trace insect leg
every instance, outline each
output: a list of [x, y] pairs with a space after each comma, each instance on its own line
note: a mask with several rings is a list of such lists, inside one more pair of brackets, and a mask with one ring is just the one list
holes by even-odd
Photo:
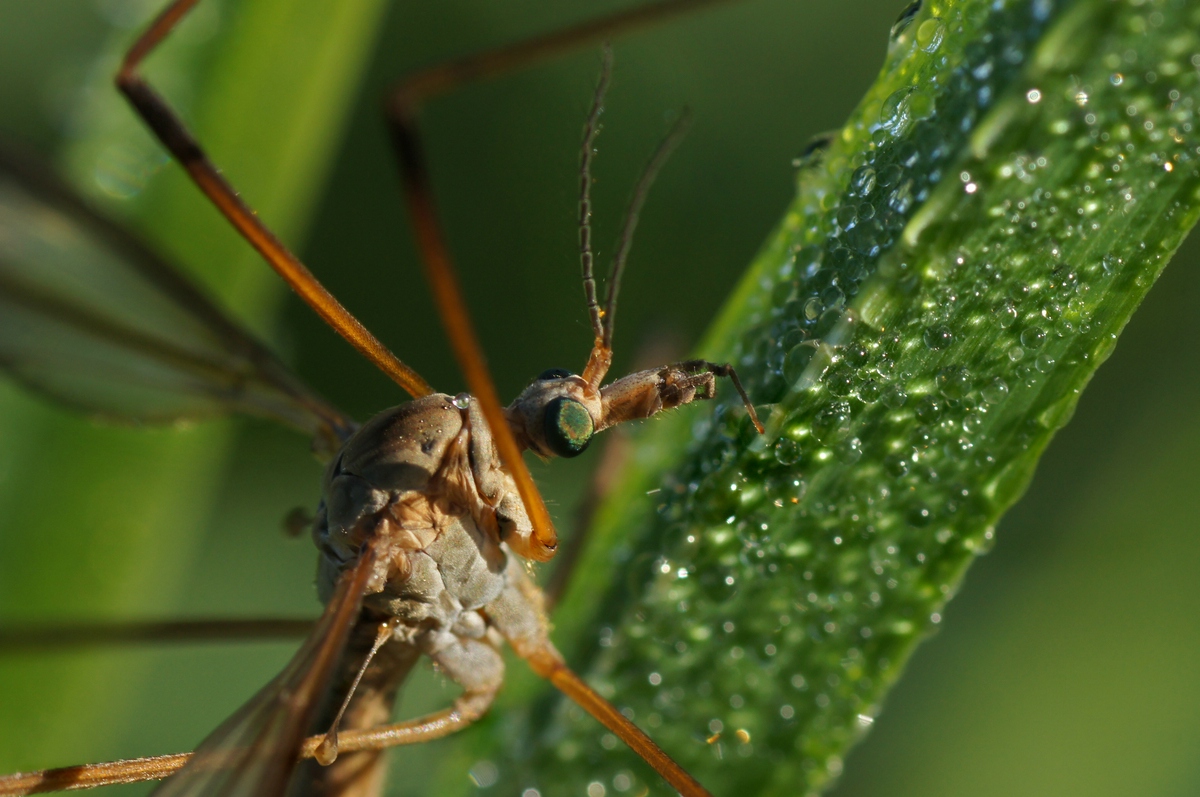
[[513, 478], [533, 527], [533, 533], [529, 553], [535, 560], [546, 561], [552, 557], [557, 546], [557, 535], [545, 504], [521, 455], [521, 450], [510, 428], [487, 367], [485, 357], [469, 317], [435, 206], [425, 153], [420, 137], [414, 108], [405, 96], [399, 93], [392, 97], [388, 111], [393, 140], [400, 161], [403, 186], [423, 265], [454, 352], [471, 392], [479, 403], [505, 467]]
[[203, 619], [197, 620], [106, 622], [20, 627], [0, 627], [0, 655], [5, 654], [99, 646], [150, 643], [228, 641], [302, 638], [311, 631], [315, 621], [304, 619], [264, 618], [260, 619]]
[[400, 361], [333, 297], [307, 268], [270, 230], [224, 178], [174, 111], [139, 73], [140, 64], [169, 34], [199, 0], [174, 0], [139, 37], [126, 54], [115, 80], [117, 86], [160, 141], [175, 157], [202, 191], [248, 242], [258, 250], [271, 266], [322, 319], [414, 398], [430, 394], [434, 391], [414, 370]]
[[628, 436], [619, 433], [619, 429], [615, 436], [606, 439], [598, 462], [595, 467], [586, 492], [575, 515], [574, 529], [561, 548], [544, 589], [547, 612], [552, 611], [566, 591], [594, 524], [596, 512], [615, 484], [617, 477], [622, 473], [632, 454], [632, 443]]
[[548, 637], [548, 622], [543, 611], [543, 595], [525, 576], [521, 565], [512, 558], [507, 571], [508, 584], [499, 597], [485, 608], [488, 620], [537, 674], [547, 680], [611, 731], [644, 760], [683, 797], [711, 797], [711, 794], [611, 703], [597, 693], [569, 668]]
[[0, 797], [82, 789], [163, 779], [177, 772], [192, 757], [191, 753], [177, 754], [58, 768], [0, 776]]
[[653, 26], [730, 0], [667, 0], [637, 7], [516, 42], [435, 65], [409, 75], [394, 90], [414, 114], [427, 99], [453, 90], [465, 84], [489, 79], [608, 40], [625, 33]]
[[602, 390], [603, 416], [596, 431], [627, 421], [647, 418], [660, 411], [671, 409], [702, 399], [715, 398], [715, 378], [729, 377], [739, 395], [755, 428], [760, 434], [764, 431], [756, 412], [733, 367], [726, 363], [714, 363], [703, 360], [690, 360], [630, 374], [607, 385]]
[[[449, 735], [468, 726], [483, 716], [491, 705], [503, 681], [504, 673], [503, 659], [494, 647], [484, 641], [461, 637], [454, 643], [430, 657], [442, 673], [463, 687], [463, 691], [455, 701], [452, 707], [410, 720], [366, 729], [342, 731], [339, 735], [338, 748], [343, 752], [370, 750], [429, 741]], [[312, 737], [307, 740], [303, 753], [306, 757], [316, 754], [325, 737]]]

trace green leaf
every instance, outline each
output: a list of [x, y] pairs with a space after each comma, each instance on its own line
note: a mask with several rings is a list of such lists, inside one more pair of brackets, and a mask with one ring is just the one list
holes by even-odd
[[[840, 772], [845, 751], [869, 724], [914, 646], [933, 627], [973, 558], [990, 547], [995, 521], [1024, 491], [1039, 457], [1145, 293], [1200, 213], [1194, 109], [1200, 101], [1198, 11], [1179, 2], [1116, 3], [1080, 0], [1070, 3], [931, 3], [895, 38], [884, 71], [819, 163], [801, 169], [798, 196], [701, 349], [705, 357], [734, 361], [768, 419], [768, 436], [756, 438], [737, 405], [725, 403], [704, 420], [680, 412], [645, 436], [636, 461], [603, 513], [588, 559], [558, 619], [556, 638], [574, 665], [715, 793], [796, 794], [817, 790]], [[663, 793], [662, 782], [578, 710], [546, 696], [525, 714], [497, 720], [487, 756], [501, 771], [494, 793], [585, 793], [590, 782]], [[650, 489], [660, 498], [651, 513], [639, 498]]]
[[[6, 384], [0, 394], [0, 435], [6, 476], [0, 507], [6, 521], [0, 540], [0, 604], [5, 622], [161, 617], [173, 603], [193, 556], [233, 441], [232, 427], [221, 423], [187, 430], [130, 430], [101, 427], [40, 404]], [[245, 197], [290, 244], [298, 245], [341, 129], [341, 122], [376, 32], [383, 3], [273, 0], [243, 5], [204, 3], [148, 61], [147, 74], [193, 125], [201, 142]], [[281, 292], [279, 282], [151, 139], [111, 86], [111, 75], [132, 31], [114, 29], [105, 53], [93, 67], [97, 83], [81, 94], [66, 158], [81, 187], [117, 210], [263, 328], [271, 327], [271, 310]], [[0, 659], [5, 698], [0, 713], [0, 771], [27, 769], [130, 755], [121, 735], [131, 723], [129, 698], [142, 668], [117, 655]]]

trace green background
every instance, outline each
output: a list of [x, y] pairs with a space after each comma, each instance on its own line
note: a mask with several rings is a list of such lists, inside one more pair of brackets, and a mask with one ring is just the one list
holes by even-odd
[[[995, 550], [975, 566], [933, 640], [920, 649], [865, 742], [848, 757], [838, 794], [1193, 794], [1200, 785], [1200, 634], [1200, 539], [1190, 513], [1199, 447], [1195, 244], [1183, 247], [1082, 399], [1075, 418], [1050, 448], [1027, 497], [1002, 521]], [[597, 234], [604, 258], [629, 187], [665, 127], [665, 115], [689, 104], [697, 117], [693, 130], [662, 176], [643, 217], [620, 312], [617, 372], [648, 342], [673, 341], [679, 353], [694, 341], [781, 212], [792, 191], [791, 160], [813, 134], [838, 126], [876, 74], [899, 3], [888, 2], [767, 2], [757, 0], [621, 39], [597, 168]], [[476, 323], [485, 341], [502, 396], [511, 396], [546, 366], [581, 367], [589, 340], [574, 255], [577, 141], [598, 58], [586, 52], [436, 101], [425, 114], [435, 181]], [[523, 2], [404, 4], [387, 12], [366, 77], [307, 234], [289, 236], [332, 290], [401, 356], [442, 391], [462, 389], [416, 267], [377, 107], [388, 82], [418, 65], [595, 14], [600, 4]], [[18, 741], [0, 747], [0, 770], [26, 768], [186, 749], [271, 675], [289, 655], [286, 644], [52, 655], [0, 664], [2, 731]], [[243, 423], [229, 462], [201, 506], [180, 507], [203, 528], [198, 545], [181, 540], [149, 600], [122, 608], [125, 616], [313, 614], [311, 545], [283, 538], [278, 521], [293, 505], [313, 506], [319, 470], [303, 440], [264, 424]], [[50, 155], [62, 148], [80, 85], [106, 86], [88, 75], [110, 38], [113, 3], [0, 1], [0, 132]], [[277, 341], [303, 377], [359, 419], [398, 400], [397, 392], [289, 298], [284, 302]], [[35, 500], [106, 489], [104, 463], [32, 456], [25, 423], [0, 425], [0, 489], [36, 476], [52, 485]], [[47, 534], [15, 520], [39, 514], [29, 495], [8, 496], [0, 504], [0, 620], [28, 618], [32, 612], [17, 587], [25, 543], [36, 549]], [[99, 616], [120, 602], [95, 592], [105, 579], [72, 578], [55, 583], [58, 599], [32, 616]], [[535, 470], [564, 528], [594, 456]], [[425, 750], [396, 757], [393, 788], [418, 795], [431, 757]], [[405, 711], [419, 711], [453, 694], [425, 672], [406, 692]], [[2, 409], [18, 418], [52, 414], [4, 387]], [[87, 695], [75, 717], [54, 676], [65, 668], [79, 672], [72, 689]], [[60, 557], [104, 561], [103, 553], [72, 549], [69, 531], [54, 530]], [[159, 545], [171, 547], [173, 523], [168, 516], [151, 524]], [[115, 529], [146, 521], [117, 514], [102, 521]], [[268, 189], [238, 182], [251, 202]]]

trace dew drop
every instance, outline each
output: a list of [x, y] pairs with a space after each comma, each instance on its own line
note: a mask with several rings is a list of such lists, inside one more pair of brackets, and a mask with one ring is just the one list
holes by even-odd
[[809, 343], [803, 343], [792, 348], [785, 357], [783, 365], [783, 375], [785, 380], [790, 383], [796, 382], [803, 374], [809, 363], [817, 351], [816, 345]]
[[786, 437], [778, 440], [774, 447], [774, 454], [776, 461], [783, 465], [788, 466], [796, 464], [801, 459], [801, 448], [797, 442]]
[[950, 345], [953, 340], [953, 333], [945, 324], [940, 326], [927, 328], [922, 336], [926, 347], [932, 350], [940, 350]]
[[971, 388], [971, 377], [967, 368], [960, 366], [951, 366], [940, 370], [936, 376], [936, 382], [940, 393], [948, 399], [960, 399], [967, 395]]
[[996, 320], [1000, 327], [1006, 329], [1012, 326], [1018, 318], [1018, 312], [1015, 303], [1011, 300], [1005, 300], [998, 305], [993, 309], [993, 313]]
[[883, 394], [882, 399], [884, 405], [891, 409], [897, 409], [903, 406], [907, 402], [908, 396], [907, 392], [900, 386], [894, 386]]
[[936, 107], [936, 102], [932, 94], [920, 91], [914, 91], [907, 100], [908, 111], [908, 115], [911, 120], [921, 120], [926, 119], [932, 116]]
[[873, 167], [867, 166], [862, 166], [857, 169], [851, 177], [850, 186], [852, 191], [861, 196], [865, 196], [875, 189], [876, 181], [876, 173]]
[[803, 308], [803, 313], [805, 321], [815, 321], [824, 309], [824, 305], [819, 298], [814, 296], [805, 301]]
[[836, 448], [836, 454], [839, 460], [846, 464], [854, 464], [860, 459], [863, 453], [863, 446], [862, 441], [856, 437], [844, 442]]
[[982, 389], [981, 394], [985, 401], [990, 404], [999, 404], [1008, 396], [1009, 388], [1005, 381], [1001, 377], [996, 377]]
[[1044, 343], [1046, 336], [1045, 331], [1037, 327], [1031, 327], [1022, 331], [1020, 335], [1020, 342], [1025, 348], [1032, 349], [1038, 348]]
[[851, 205], [842, 205], [835, 215], [836, 222], [842, 229], [848, 229], [854, 225], [858, 219], [857, 207]]
[[925, 396], [918, 404], [916, 410], [917, 417], [921, 420], [927, 423], [932, 423], [938, 420], [941, 416], [943, 409], [942, 403], [932, 396]]
[[894, 92], [885, 99], [881, 108], [880, 121], [886, 127], [890, 128], [893, 133], [899, 133], [905, 128], [910, 120], [908, 104], [908, 98], [912, 91], [912, 88], [903, 88]]
[[916, 42], [918, 47], [925, 52], [932, 53], [936, 51], [942, 42], [945, 34], [945, 25], [938, 18], [931, 18], [921, 23], [916, 32]]
[[922, 0], [913, 0], [902, 11], [893, 25], [890, 31], [890, 39], [894, 42], [898, 39], [911, 24], [914, 18], [919, 11], [922, 5]]

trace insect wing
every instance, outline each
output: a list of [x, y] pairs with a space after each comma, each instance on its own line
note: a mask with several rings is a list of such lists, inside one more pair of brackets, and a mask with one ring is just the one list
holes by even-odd
[[194, 797], [198, 795], [221, 795], [225, 797], [266, 797], [283, 794], [300, 755], [302, 745], [358, 615], [365, 590], [374, 573], [377, 556], [369, 543], [354, 568], [343, 573], [335, 592], [313, 630], [282, 672], [214, 731], [198, 747], [187, 764], [152, 793], [160, 797]]
[[89, 414], [116, 420], [138, 422], [175, 422], [237, 411], [273, 418], [310, 434], [332, 447], [350, 433], [354, 424], [303, 385], [270, 352], [226, 316], [208, 297], [134, 238], [93, 211], [63, 185], [20, 160], [0, 150], [0, 365], [26, 386]]

